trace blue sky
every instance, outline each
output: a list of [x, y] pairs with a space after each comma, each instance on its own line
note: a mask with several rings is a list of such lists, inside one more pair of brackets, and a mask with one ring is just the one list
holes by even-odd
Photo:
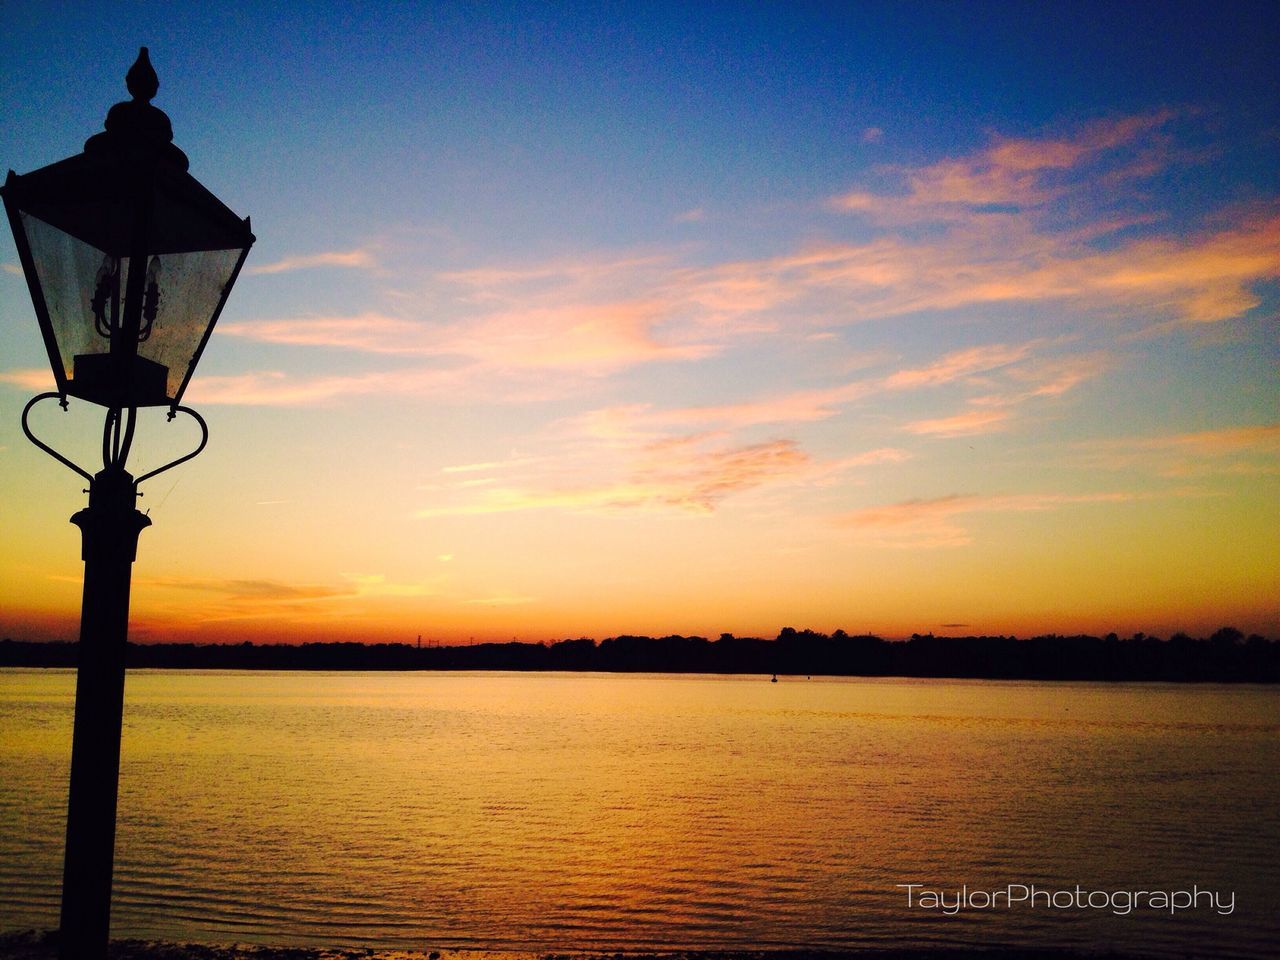
[[[2, 68], [11, 108], [0, 134], [0, 160], [22, 173], [76, 151], [124, 92], [122, 75], [144, 44], [162, 80], [159, 97], [196, 176], [253, 224], [259, 239], [188, 394], [215, 428], [210, 451], [152, 493], [157, 523], [140, 548], [134, 629], [152, 637], [543, 636], [621, 632], [765, 632], [787, 625], [906, 632], [960, 622], [977, 631], [1280, 629], [1276, 306], [1280, 235], [1275, 4], [791, 4], [7, 5]], [[77, 600], [74, 528], [61, 529], [80, 491], [20, 438], [16, 413], [47, 374], [10, 239], [0, 242], [0, 456], [3, 503], [24, 516], [6, 572], [11, 633], [73, 631]], [[74, 444], [93, 434], [91, 414], [46, 422]]]

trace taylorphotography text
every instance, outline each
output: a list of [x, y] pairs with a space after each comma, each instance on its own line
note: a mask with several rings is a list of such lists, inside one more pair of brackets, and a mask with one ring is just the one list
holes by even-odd
[[1045, 889], [1032, 884], [1011, 883], [995, 889], [970, 889], [967, 885], [949, 890], [932, 889], [921, 883], [896, 884], [906, 891], [908, 908], [938, 910], [947, 915], [954, 915], [965, 909], [980, 910], [1006, 909], [1019, 907], [1070, 910], [1092, 909], [1107, 910], [1121, 917], [1140, 910], [1157, 910], [1175, 914], [1184, 910], [1211, 909], [1221, 915], [1229, 915], [1235, 911], [1235, 891], [1223, 893], [1194, 886], [1189, 890], [1087, 890], [1078, 885], [1071, 889]]

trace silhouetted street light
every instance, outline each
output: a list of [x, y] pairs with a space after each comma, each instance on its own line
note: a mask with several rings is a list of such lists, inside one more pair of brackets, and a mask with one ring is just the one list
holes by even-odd
[[[199, 454], [209, 435], [202, 417], [179, 402], [254, 239], [248, 219], [240, 219], [187, 173], [187, 157], [173, 143], [169, 117], [149, 103], [160, 85], [144, 47], [125, 78], [133, 99], [110, 108], [103, 131], [87, 140], [82, 153], [19, 177], [11, 171], [0, 189], [58, 390], [32, 398], [22, 413], [23, 432], [37, 446], [89, 481], [89, 505], [71, 518], [81, 530], [84, 579], [59, 946], [63, 960], [105, 957], [108, 940], [131, 568], [140, 531], [151, 523], [135, 506], [140, 482]], [[66, 410], [68, 395], [106, 407], [102, 469], [93, 475], [36, 437], [28, 425], [28, 414], [40, 400], [56, 398]], [[170, 421], [180, 412], [194, 418], [202, 433], [196, 450], [135, 480], [124, 468], [133, 442], [137, 407], [169, 407]]]

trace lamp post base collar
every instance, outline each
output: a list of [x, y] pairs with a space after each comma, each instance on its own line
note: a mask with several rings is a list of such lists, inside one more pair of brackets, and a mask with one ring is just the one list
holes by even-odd
[[150, 518], [135, 508], [137, 494], [135, 482], [129, 473], [119, 467], [109, 467], [99, 472], [91, 482], [89, 506], [79, 511], [71, 517], [71, 522], [81, 528], [82, 536], [82, 559], [88, 561], [92, 555], [126, 555], [129, 563], [135, 561], [138, 538], [142, 530], [151, 525]]

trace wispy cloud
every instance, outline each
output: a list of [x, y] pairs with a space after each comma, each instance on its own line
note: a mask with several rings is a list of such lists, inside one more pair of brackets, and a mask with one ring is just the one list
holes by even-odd
[[353, 585], [356, 597], [416, 598], [429, 595], [434, 592], [426, 583], [399, 583], [390, 581], [384, 574], [359, 574], [349, 573], [342, 576]]
[[601, 374], [632, 365], [657, 361], [686, 361], [707, 357], [718, 350], [712, 343], [675, 343], [657, 333], [665, 317], [661, 302], [630, 301], [624, 302], [525, 308], [493, 314], [456, 331], [451, 343], [455, 348], [494, 367], [565, 369]]
[[1213, 322], [1238, 316], [1261, 302], [1252, 286], [1280, 274], [1280, 215], [1246, 214], [1230, 227], [1171, 238], [1135, 239], [1101, 251], [1080, 237], [1036, 233], [1025, 226], [1002, 225], [996, 236], [976, 227], [956, 228], [920, 241], [890, 236], [860, 244], [833, 245], [768, 260], [738, 262], [719, 267], [705, 282], [713, 289], [728, 291], [719, 304], [721, 312], [748, 314], [788, 304], [795, 308], [808, 297], [840, 295], [842, 309], [817, 313], [824, 323], [845, 323], [997, 304], [1058, 303], [1083, 310], [1136, 311], [1139, 316], [1191, 323]]
[[1114, 362], [1112, 357], [1101, 349], [1077, 354], [1037, 358], [1029, 362], [1012, 367], [1007, 371], [1010, 387], [1006, 392], [985, 397], [975, 398], [973, 402], [979, 404], [1009, 405], [1030, 399], [1059, 397], [1112, 368]]
[[524, 466], [537, 461], [533, 458], [514, 457], [505, 460], [489, 461], [451, 465], [441, 468], [441, 473], [448, 474], [486, 472], [498, 470], [508, 470]]
[[1087, 441], [1076, 444], [1076, 462], [1091, 469], [1138, 470], [1176, 478], [1222, 474], [1280, 474], [1280, 423], [1227, 427], [1210, 430]]
[[994, 428], [1013, 417], [1015, 407], [1033, 399], [1059, 397], [1108, 368], [1111, 360], [1100, 351], [1045, 357], [1036, 352], [1053, 345], [1041, 339], [1015, 344], [995, 343], [950, 352], [925, 365], [900, 368], [894, 372], [825, 387], [770, 394], [731, 403], [713, 405], [661, 408], [651, 404], [625, 404], [588, 411], [572, 420], [572, 428], [595, 438], [632, 442], [638, 439], [654, 440], [673, 428], [715, 430], [738, 429], [759, 425], [814, 422], [836, 417], [847, 405], [887, 394], [929, 390], [960, 384], [973, 393], [968, 402], [969, 410], [949, 417], [915, 421], [904, 429], [922, 435], [961, 435]]
[[1008, 344], [1000, 343], [971, 347], [948, 353], [924, 367], [900, 370], [884, 379], [883, 387], [890, 390], [907, 389], [943, 384], [1000, 369], [1025, 359], [1039, 345], [1039, 341], [1030, 341], [1018, 344]]
[[[496, 383], [511, 397], [547, 396], [550, 390], [590, 392], [601, 378], [646, 365], [701, 362], [740, 349], [799, 343], [851, 324], [997, 307], [1052, 305], [1063, 313], [1062, 329], [1113, 338], [1235, 318], [1261, 304], [1258, 284], [1280, 275], [1280, 215], [1266, 208], [1240, 209], [1203, 227], [1160, 231], [1161, 210], [1152, 208], [1141, 190], [1119, 189], [1186, 161], [1175, 145], [1177, 125], [1191, 122], [1185, 113], [1167, 111], [1088, 123], [1070, 134], [1020, 138], [995, 135], [977, 151], [920, 165], [883, 168], [876, 189], [859, 187], [832, 200], [834, 208], [861, 215], [858, 242], [832, 240], [752, 258], [708, 257], [705, 250], [679, 247], [613, 255], [593, 254], [429, 272], [410, 267], [386, 286], [386, 308], [345, 316], [309, 316], [227, 322], [220, 329], [229, 336], [290, 347], [361, 352], [371, 360], [418, 357], [452, 369], [450, 383], [470, 385], [472, 396], [493, 395]], [[359, 394], [370, 380], [256, 372], [237, 402], [302, 403]], [[764, 402], [736, 411], [745, 419], [820, 419], [865, 388], [835, 386]], [[900, 372], [922, 379], [964, 376], [964, 363], [1013, 367], [1038, 346], [993, 344], [944, 358], [956, 366]], [[256, 269], [266, 272], [322, 263], [361, 267], [375, 265], [369, 249], [288, 258]], [[400, 369], [379, 387], [419, 395], [447, 379], [442, 374]], [[1065, 372], [1057, 389], [1071, 389]]]
[[793, 437], [738, 444], [722, 433], [672, 433], [629, 425], [626, 414], [605, 410], [560, 424], [559, 451], [540, 460], [522, 459], [534, 466], [495, 483], [481, 486], [469, 481], [430, 486], [434, 503], [418, 511], [418, 517], [474, 515], [531, 510], [564, 510], [577, 512], [673, 510], [698, 514], [712, 513], [727, 499], [759, 489], [823, 485], [852, 470], [899, 462], [909, 454], [893, 447], [874, 448], [831, 459], [814, 459]]
[[223, 333], [259, 342], [401, 356], [449, 358], [472, 365], [476, 377], [503, 371], [571, 370], [599, 376], [632, 365], [661, 361], [689, 361], [708, 356], [717, 349], [713, 344], [669, 342], [657, 329], [665, 317], [662, 304], [639, 301], [618, 302], [511, 308], [443, 325], [373, 313], [348, 316], [249, 321], [224, 324]]
[[596, 439], [630, 441], [640, 438], [653, 440], [666, 435], [670, 428], [734, 429], [769, 424], [800, 423], [824, 420], [837, 415], [844, 404], [875, 391], [872, 383], [856, 382], [825, 388], [794, 391], [717, 405], [662, 408], [649, 403], [621, 405], [587, 411], [568, 422], [572, 428]]
[[310, 600], [338, 596], [345, 592], [331, 587], [307, 584], [293, 584], [275, 580], [253, 579], [230, 579], [179, 577], [151, 577], [140, 581], [146, 585], [219, 594], [230, 598], [241, 599], [287, 601]]
[[990, 145], [968, 156], [946, 159], [925, 166], [889, 168], [885, 176], [901, 185], [897, 191], [854, 190], [832, 199], [834, 208], [859, 214], [889, 229], [928, 221], [944, 225], [941, 233], [912, 242], [892, 237], [858, 247], [835, 247], [808, 256], [813, 263], [826, 260], [822, 272], [829, 282], [881, 290], [868, 309], [881, 314], [999, 302], [1070, 301], [1093, 307], [1141, 307], [1183, 322], [1212, 322], [1240, 315], [1260, 303], [1251, 286], [1280, 272], [1280, 218], [1263, 210], [1242, 214], [1232, 226], [1191, 235], [1135, 239], [1100, 251], [1091, 241], [1123, 226], [1151, 219], [1151, 213], [1112, 213], [1106, 198], [1133, 195], [1116, 187], [1123, 181], [1153, 176], [1180, 157], [1165, 130], [1180, 114], [1166, 111], [1093, 123], [1068, 138], [992, 138]]
[[393, 583], [382, 574], [345, 574], [339, 585], [288, 582], [270, 579], [230, 579], [168, 576], [135, 578], [135, 583], [147, 586], [155, 608], [162, 617], [166, 608], [163, 599], [154, 599], [157, 593], [173, 590], [206, 594], [209, 598], [202, 602], [199, 622], [211, 624], [247, 620], [302, 621], [324, 620], [351, 615], [352, 605], [359, 609], [362, 601], [375, 601], [422, 597], [434, 592], [429, 585], [417, 583]]
[[986, 433], [1005, 428], [1009, 417], [1007, 410], [974, 410], [942, 418], [916, 420], [905, 425], [904, 430], [919, 435], [938, 437], [959, 437]]
[[439, 350], [439, 332], [428, 325], [373, 312], [364, 312], [359, 314], [343, 316], [315, 316], [289, 319], [225, 322], [218, 327], [219, 334], [261, 342], [293, 346], [321, 347], [375, 353], [398, 354], [420, 354]]
[[592, 296], [601, 289], [617, 289], [652, 269], [660, 270], [670, 264], [670, 255], [664, 252], [627, 255], [589, 255], [569, 256], [505, 266], [489, 265], [440, 272], [436, 275], [440, 280], [471, 290], [471, 299], [478, 301], [494, 300], [513, 303], [544, 291], [554, 291], [557, 299], [576, 301]]
[[246, 273], [257, 275], [267, 275], [306, 269], [325, 267], [372, 269], [378, 265], [371, 250], [358, 248], [345, 251], [331, 251], [286, 257], [268, 264], [251, 265], [246, 269]]
[[810, 458], [792, 440], [779, 440], [751, 445], [708, 450], [682, 451], [673, 444], [650, 450], [648, 459], [633, 463], [625, 479], [606, 480], [592, 484], [549, 485], [529, 488], [506, 487], [485, 489], [468, 502], [446, 506], [428, 507], [417, 512], [420, 517], [497, 513], [526, 510], [559, 509], [578, 511], [652, 509], [677, 509], [709, 514], [724, 498], [754, 488], [794, 478], [814, 466]]
[[27, 390], [49, 390], [55, 386], [53, 376], [48, 368], [27, 368], [0, 371], [0, 383], [4, 383]]
[[1109, 368], [1112, 361], [1104, 352], [1092, 351], [1084, 354], [1044, 357], [1032, 355], [1032, 348], [1041, 344], [1033, 342], [1015, 346], [997, 345], [992, 348], [961, 351], [919, 371], [904, 371], [887, 378], [897, 386], [934, 385], [960, 380], [976, 390], [967, 399], [961, 412], [939, 417], [917, 419], [906, 423], [902, 429], [917, 435], [938, 438], [964, 437], [1004, 430], [1011, 426], [1018, 408], [1031, 401], [1044, 401], [1060, 397]]
[[193, 380], [186, 396], [192, 404], [268, 406], [312, 406], [325, 405], [348, 398], [384, 392], [403, 392], [403, 382], [396, 373], [380, 372], [345, 375], [301, 376], [280, 371], [258, 371], [239, 375], [218, 375], [197, 377]]
[[465, 604], [500, 607], [524, 605], [536, 602], [537, 598], [530, 596], [511, 594], [497, 594], [494, 595], [466, 600]]
[[1146, 449], [1180, 451], [1199, 455], [1212, 456], [1249, 452], [1280, 453], [1280, 423], [1231, 427], [1210, 430], [1182, 433], [1124, 441]]
[[859, 539], [873, 545], [908, 548], [964, 547], [972, 542], [972, 533], [957, 518], [974, 513], [1018, 513], [1048, 511], [1078, 505], [1109, 504], [1128, 502], [1137, 498], [1135, 494], [1124, 492], [1080, 495], [1036, 494], [983, 496], [973, 495], [952, 495], [929, 499], [915, 499], [856, 511], [837, 517], [834, 524], [857, 535]]

